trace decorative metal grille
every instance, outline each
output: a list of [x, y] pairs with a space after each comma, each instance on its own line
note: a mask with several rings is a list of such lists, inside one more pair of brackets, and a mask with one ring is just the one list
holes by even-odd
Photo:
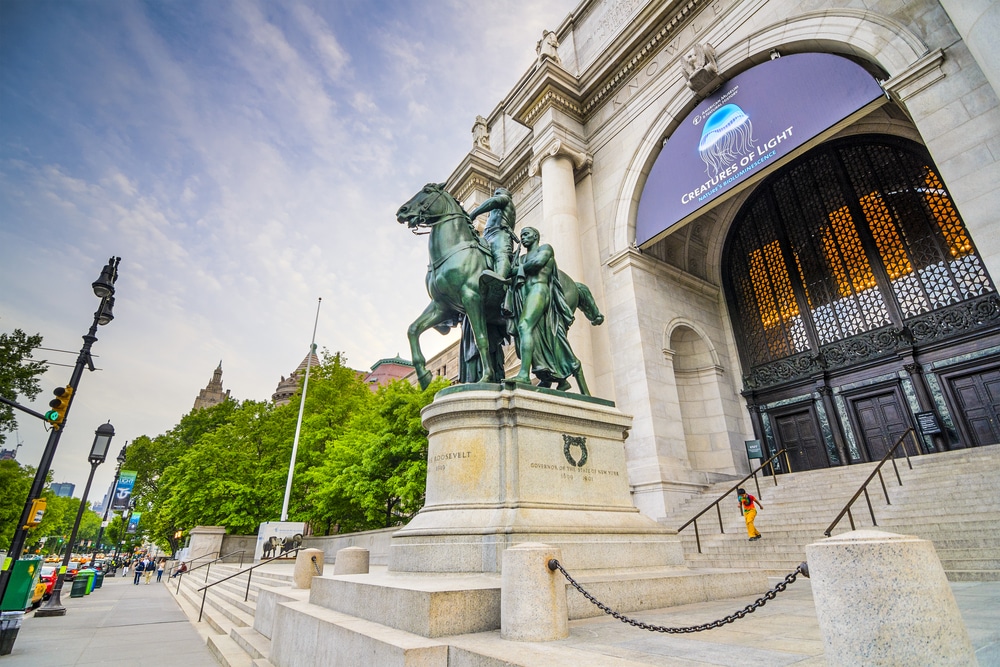
[[[973, 326], [996, 325], [992, 316], [972, 316], [985, 310], [969, 306], [996, 291], [945, 188], [926, 156], [893, 140], [870, 137], [831, 143], [817, 148], [764, 183], [745, 205], [734, 225], [727, 252], [729, 302], [742, 339], [741, 351], [751, 369], [745, 383], [758, 387], [780, 383], [813, 367], [841, 367], [886, 355], [917, 338], [938, 340]], [[955, 322], [980, 322], [958, 327]]]

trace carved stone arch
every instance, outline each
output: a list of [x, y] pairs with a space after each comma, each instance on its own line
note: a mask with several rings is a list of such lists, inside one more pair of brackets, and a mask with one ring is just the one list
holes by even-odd
[[686, 458], [692, 469], [713, 479], [720, 475], [733, 475], [739, 470], [733, 444], [741, 438], [734, 427], [738, 420], [734, 402], [724, 399], [732, 394], [732, 387], [721, 366], [714, 344], [701, 326], [685, 318], [674, 318], [664, 329], [664, 354], [676, 392], [676, 409], [683, 430]]
[[700, 366], [702, 368], [712, 367], [721, 368], [718, 353], [710, 338], [699, 325], [686, 318], [679, 317], [670, 321], [664, 329], [663, 344], [664, 354], [676, 358], [677, 352], [673, 338], [679, 329], [688, 329], [694, 333], [704, 347], [708, 363]]
[[740, 62], [748, 60], [762, 62], [773, 49], [797, 51], [821, 51], [851, 55], [876, 64], [892, 77], [902, 73], [929, 51], [927, 45], [903, 24], [889, 17], [862, 10], [840, 9], [807, 12], [765, 27], [733, 46], [719, 52], [719, 69], [730, 70]]
[[[850, 55], [875, 64], [891, 77], [902, 76], [929, 52], [928, 47], [904, 25], [888, 17], [860, 10], [842, 9], [808, 12], [765, 27], [732, 46], [725, 45], [717, 48], [719, 68], [729, 78], [766, 60], [771, 50], [804, 51], [820, 51]], [[653, 122], [637, 147], [626, 169], [617, 201], [609, 242], [610, 255], [615, 256], [634, 243], [638, 205], [648, 174], [660, 151], [664, 138], [669, 136], [697, 101], [679, 76], [675, 86], [671, 86], [672, 96], [666, 107]]]

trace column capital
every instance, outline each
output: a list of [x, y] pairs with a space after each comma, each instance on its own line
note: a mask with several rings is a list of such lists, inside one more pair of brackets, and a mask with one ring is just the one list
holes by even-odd
[[540, 165], [546, 158], [561, 156], [569, 158], [572, 162], [575, 170], [589, 169], [593, 163], [593, 157], [585, 152], [575, 148], [560, 138], [552, 138], [540, 149], [534, 151], [529, 167], [529, 176], [536, 176], [540, 171]]

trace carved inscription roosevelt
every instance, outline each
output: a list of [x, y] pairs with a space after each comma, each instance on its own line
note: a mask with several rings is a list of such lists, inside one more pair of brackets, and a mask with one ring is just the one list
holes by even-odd
[[445, 470], [449, 461], [456, 460], [467, 459], [471, 457], [471, 451], [463, 451], [459, 452], [445, 452], [431, 457], [430, 463], [435, 466], [435, 470]]

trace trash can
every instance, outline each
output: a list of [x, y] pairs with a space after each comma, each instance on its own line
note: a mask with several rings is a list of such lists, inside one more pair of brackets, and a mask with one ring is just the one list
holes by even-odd
[[4, 611], [0, 612], [0, 655], [9, 655], [12, 651], [13, 646], [20, 628], [22, 620], [24, 616], [24, 610], [18, 611]]
[[70, 596], [72, 598], [83, 597], [86, 595], [89, 582], [88, 577], [82, 575], [79, 571], [72, 581], [72, 586]]
[[85, 595], [89, 595], [93, 591], [96, 571], [90, 568], [86, 568], [78, 571], [76, 578], [84, 577], [86, 580], [86, 584]]
[[93, 588], [96, 589], [101, 588], [103, 584], [103, 580], [105, 576], [103, 571], [98, 570], [95, 572], [95, 576]]
[[40, 575], [42, 560], [38, 558], [22, 558], [12, 563], [10, 576], [7, 588], [0, 606], [0, 611], [16, 611], [23, 612], [30, 603], [31, 597]]

